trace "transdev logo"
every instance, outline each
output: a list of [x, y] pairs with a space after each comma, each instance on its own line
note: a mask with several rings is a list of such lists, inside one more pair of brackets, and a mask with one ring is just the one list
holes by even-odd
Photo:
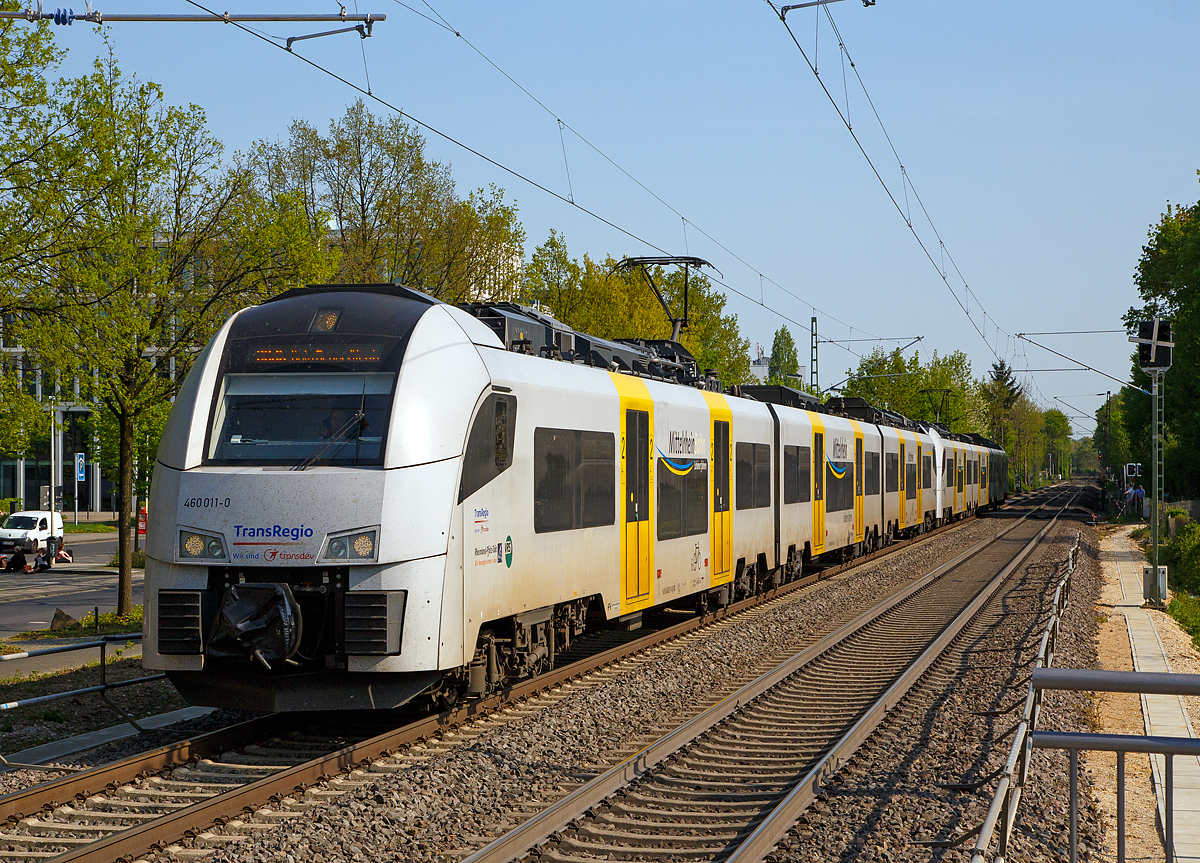
[[281, 551], [275, 548], [268, 548], [263, 553], [263, 558], [265, 562], [282, 562], [299, 561], [303, 562], [312, 561], [315, 556], [311, 553], [306, 552], [294, 553]]

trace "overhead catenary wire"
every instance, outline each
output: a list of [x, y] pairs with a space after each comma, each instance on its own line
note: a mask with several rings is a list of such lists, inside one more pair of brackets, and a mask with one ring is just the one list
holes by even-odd
[[[992, 347], [985, 334], [974, 320], [967, 307], [954, 289], [922, 239], [913, 226], [910, 217], [901, 206], [891, 189], [884, 180], [864, 146], [850, 124], [848, 117], [844, 114], [818, 72], [814, 62], [810, 60], [791, 27], [787, 22], [786, 17], [772, 0], [766, 0], [785, 28], [831, 104], [840, 118], [891, 202], [906, 224], [927, 258], [958, 304], [975, 330], [989, 350], [999, 359], [999, 355]], [[867, 98], [877, 119], [887, 138], [894, 154], [900, 163], [899, 157], [873, 104], [868, 93]], [[911, 186], [902, 162], [901, 163], [902, 182], [906, 189]], [[866, 88], [851, 58], [851, 65], [866, 94]], [[957, 273], [958, 268], [948, 250], [945, 254], [955, 268]], [[928, 220], [928, 214], [914, 188], [914, 194], [926, 215]], [[832, 16], [826, 6], [825, 11], [832, 25]], [[971, 295], [964, 278], [964, 285], [967, 295]], [[845, 44], [838, 33], [834, 24], [835, 35], [839, 35], [839, 42]], [[933, 228], [935, 235], [937, 235], [936, 228]], [[846, 53], [849, 59], [848, 49]]]
[[[666, 249], [603, 216], [596, 212], [575, 202], [524, 174], [490, 157], [464, 142], [417, 118], [392, 103], [357, 85], [340, 75], [305, 56], [288, 50], [282, 45], [234, 20], [228, 22], [265, 43], [283, 51], [350, 88], [393, 111], [402, 118], [406, 118], [423, 129], [477, 157], [513, 177], [564, 203], [574, 207], [590, 217], [620, 233], [665, 255], [670, 254]], [[773, 307], [757, 301], [723, 281], [710, 277], [712, 281], [797, 326], [804, 328], [802, 324]], [[195, 0], [185, 0], [188, 4], [209, 14], [220, 17], [217, 13]]]
[[1038, 336], [1057, 335], [1082, 335], [1105, 334], [1127, 334], [1127, 330], [1121, 329], [1119, 330], [1099, 330], [1077, 331], [1036, 332], [1027, 332], [1020, 335], [1034, 335]]
[[1071, 362], [1076, 363], [1084, 369], [1091, 371], [1129, 388], [1136, 390], [1145, 394], [1150, 395], [1147, 391], [1127, 381], [1122, 380], [1092, 367], [1072, 357], [1061, 353], [1028, 338], [1026, 334], [1018, 333], [1017, 338], [1041, 348]]
[[[829, 319], [849, 329], [852, 325], [837, 316], [817, 307], [776, 280], [762, 274], [761, 270], [698, 225], [621, 165], [553, 110], [500, 66], [465, 36], [426, 0], [421, 1], [436, 16], [437, 22], [399, 0], [392, 1], [452, 33], [480, 57], [555, 120], [560, 126], [570, 132], [606, 162], [659, 203], [684, 221], [720, 249], [786, 294]], [[870, 332], [860, 327], [856, 327], [864, 332]], [[772, 311], [776, 311], [760, 303]]]

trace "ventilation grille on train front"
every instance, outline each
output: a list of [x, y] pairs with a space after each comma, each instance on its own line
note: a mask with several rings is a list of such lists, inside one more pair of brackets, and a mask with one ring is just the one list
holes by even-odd
[[165, 655], [193, 655], [202, 653], [201, 622], [201, 595], [199, 591], [163, 590], [158, 593], [158, 653]]
[[350, 591], [345, 596], [345, 652], [349, 655], [396, 655], [400, 653], [402, 631], [407, 591], [369, 592]]

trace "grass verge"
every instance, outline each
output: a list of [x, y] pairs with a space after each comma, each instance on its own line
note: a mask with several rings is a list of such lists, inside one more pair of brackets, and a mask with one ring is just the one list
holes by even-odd
[[100, 614], [98, 631], [93, 614], [89, 615], [76, 625], [59, 630], [42, 629], [23, 632], [14, 640], [39, 640], [63, 638], [75, 638], [99, 635], [115, 635], [141, 633], [143, 624], [143, 607], [137, 604], [129, 615], [120, 616], [113, 612]]
[[113, 533], [117, 532], [117, 527], [115, 521], [95, 521], [91, 522], [82, 522], [78, 524], [70, 523], [64, 523], [64, 530], [65, 534], [78, 533]]
[[1167, 611], [1192, 638], [1193, 645], [1200, 651], [1200, 599], [1182, 592], [1175, 594], [1168, 606]]

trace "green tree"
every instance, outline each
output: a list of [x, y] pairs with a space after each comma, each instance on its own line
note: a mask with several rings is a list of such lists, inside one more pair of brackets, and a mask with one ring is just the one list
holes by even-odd
[[793, 387], [802, 382], [796, 380], [796, 376], [799, 371], [799, 360], [796, 346], [789, 329], [785, 326], [781, 326], [776, 332], [773, 340], [769, 368], [769, 382], [783, 384]]
[[475, 190], [462, 199], [457, 193], [450, 167], [426, 158], [424, 138], [400, 117], [376, 117], [360, 99], [349, 107], [343, 117], [330, 123], [327, 136], [305, 121], [294, 120], [287, 141], [256, 143], [246, 161], [271, 193], [292, 195], [302, 202], [312, 242], [330, 242], [341, 254], [335, 280], [344, 283], [394, 282], [412, 286], [448, 302], [515, 299], [520, 278], [525, 236], [514, 205], [505, 200], [503, 190], [493, 187]]
[[100, 412], [107, 413], [117, 431], [118, 495], [123, 516], [119, 521], [119, 614], [132, 608], [131, 554], [133, 541], [130, 509], [135, 488], [134, 464], [137, 441], [151, 432], [164, 404], [174, 395], [198, 351], [234, 311], [289, 287], [327, 278], [333, 270], [323, 248], [312, 240], [304, 212], [293, 195], [260, 195], [252, 174], [222, 165], [222, 146], [208, 133], [203, 112], [196, 106], [183, 109], [165, 105], [158, 86], [123, 77], [111, 53], [91, 75], [64, 83], [63, 122], [82, 149], [87, 171], [87, 194], [77, 206], [81, 213], [75, 234], [63, 237], [61, 254], [29, 293], [38, 304], [58, 306], [55, 315], [28, 315], [23, 322], [24, 343], [41, 366], [55, 368], [62, 379], [77, 378]]
[[[1200, 496], [1200, 421], [1200, 203], [1170, 207], [1148, 231], [1148, 239], [1138, 262], [1134, 280], [1142, 305], [1130, 309], [1124, 318], [1127, 327], [1156, 316], [1172, 321], [1173, 366], [1164, 379], [1167, 432], [1164, 477], [1167, 491], [1175, 498]], [[1133, 459], [1149, 466], [1150, 428], [1150, 398], [1128, 387], [1122, 391], [1126, 428]], [[1139, 370], [1134, 356], [1131, 381], [1149, 392], [1149, 379]]]
[[1097, 427], [1095, 437], [1102, 466], [1109, 472], [1110, 477], [1120, 476], [1122, 466], [1132, 460], [1124, 417], [1124, 396], [1122, 391], [1110, 396], [1096, 412]]
[[1090, 435], [1071, 441], [1071, 475], [1096, 475], [1099, 471], [1099, 461], [1096, 440]]
[[1048, 460], [1046, 467], [1051, 474], [1070, 475], [1070, 460], [1071, 448], [1069, 420], [1061, 410], [1051, 409], [1046, 411], [1043, 417], [1043, 432], [1046, 440], [1045, 444]]
[[992, 366], [987, 379], [980, 387], [981, 397], [987, 411], [988, 431], [991, 438], [999, 442], [1005, 438], [1008, 415], [1023, 393], [1023, 388], [1016, 380], [1012, 369], [1003, 358], [999, 358]]
[[35, 440], [44, 437], [49, 429], [49, 415], [36, 400], [23, 389], [14, 371], [6, 369], [0, 374], [0, 452], [10, 458], [22, 457]]
[[878, 347], [862, 359], [843, 389], [843, 395], [862, 397], [879, 407], [894, 411], [915, 420], [943, 422], [952, 431], [978, 431], [980, 408], [978, 386], [972, 377], [971, 365], [965, 354], [959, 350], [942, 357], [935, 352], [927, 363], [923, 364], [918, 351], [906, 357], [900, 350], [887, 351]]
[[[600, 264], [585, 255], [582, 262], [571, 259], [562, 236], [553, 231], [547, 241], [536, 249], [522, 276], [520, 295], [525, 302], [538, 306], [572, 328], [600, 338], [669, 339], [673, 329], [648, 283], [640, 272], [618, 270], [616, 259], [609, 257]], [[740, 333], [736, 316], [725, 312], [726, 299], [703, 274], [692, 274], [688, 281], [690, 326], [681, 333], [680, 342], [695, 356], [701, 370], [714, 368], [725, 385], [739, 384], [749, 379], [749, 343]], [[651, 275], [672, 309], [683, 309], [683, 277], [681, 272], [657, 270]]]

